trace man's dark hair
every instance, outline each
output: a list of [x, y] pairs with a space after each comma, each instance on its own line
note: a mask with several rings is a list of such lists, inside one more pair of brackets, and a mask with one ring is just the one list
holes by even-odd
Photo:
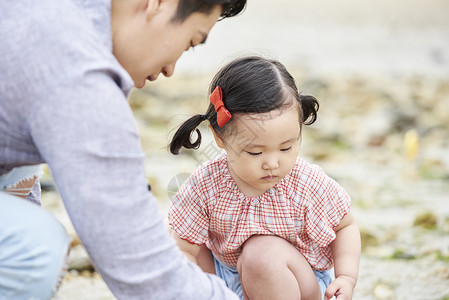
[[244, 8], [246, 4], [246, 0], [179, 0], [177, 11], [172, 21], [179, 22], [183, 22], [192, 14], [197, 12], [207, 14], [211, 12], [216, 5], [222, 5], [221, 19], [234, 16], [240, 13]]

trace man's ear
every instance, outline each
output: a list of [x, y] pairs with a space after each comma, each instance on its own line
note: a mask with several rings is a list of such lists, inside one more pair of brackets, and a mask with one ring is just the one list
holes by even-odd
[[159, 11], [163, 0], [146, 0], [146, 5], [145, 9], [146, 17], [147, 21], [152, 19]]
[[216, 143], [218, 147], [224, 149], [224, 144], [223, 140], [220, 135], [216, 132], [210, 124], [209, 123], [209, 127], [212, 132]]

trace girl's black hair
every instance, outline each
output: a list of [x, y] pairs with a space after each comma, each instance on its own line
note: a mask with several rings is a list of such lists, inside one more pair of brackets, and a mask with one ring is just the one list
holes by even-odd
[[[201, 142], [201, 133], [197, 128], [203, 121], [207, 119], [215, 132], [221, 136], [231, 127], [236, 115], [241, 114], [252, 114], [267, 113], [298, 102], [300, 124], [310, 125], [316, 121], [319, 104], [317, 99], [312, 96], [299, 94], [295, 81], [284, 65], [277, 61], [257, 56], [250, 56], [236, 59], [224, 66], [215, 76], [210, 84], [209, 95], [218, 85], [222, 89], [224, 105], [233, 116], [222, 128], [217, 125], [217, 115], [214, 106], [210, 103], [205, 115], [195, 115], [183, 123], [176, 132], [170, 144], [170, 152], [177, 155], [182, 146], [188, 149], [197, 149]], [[192, 142], [191, 138], [193, 131], [197, 131], [197, 140]]]
[[186, 20], [190, 15], [196, 12], [202, 13], [209, 14], [216, 5], [222, 5], [221, 19], [235, 16], [241, 12], [245, 8], [247, 0], [179, 0], [179, 2], [175, 16], [174, 15], [173, 21], [178, 22], [182, 22]]

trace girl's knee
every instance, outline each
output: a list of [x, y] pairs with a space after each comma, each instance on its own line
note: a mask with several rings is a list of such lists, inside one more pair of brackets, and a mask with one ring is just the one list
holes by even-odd
[[238, 269], [243, 267], [255, 270], [269, 270], [273, 266], [278, 267], [282, 260], [285, 260], [286, 256], [282, 255], [286, 247], [294, 247], [281, 238], [275, 236], [259, 235], [252, 236], [243, 244], [242, 251], [239, 257], [237, 264]]
[[[287, 241], [277, 236], [257, 235], [251, 237], [243, 244], [242, 251], [237, 262], [237, 268], [239, 272], [243, 269], [252, 271], [255, 273], [269, 273], [273, 271], [288, 270], [293, 273], [296, 277], [306, 277], [300, 274], [306, 274], [313, 275], [313, 272], [309, 264], [303, 255], [291, 244]], [[314, 278], [314, 276], [306, 276], [310, 277]]]
[[237, 265], [241, 267], [244, 265], [253, 266], [258, 266], [261, 264], [263, 264], [266, 259], [267, 253], [265, 244], [262, 240], [262, 236], [252, 236], [247, 240], [246, 240], [242, 247], [242, 250], [239, 256], [238, 260]]

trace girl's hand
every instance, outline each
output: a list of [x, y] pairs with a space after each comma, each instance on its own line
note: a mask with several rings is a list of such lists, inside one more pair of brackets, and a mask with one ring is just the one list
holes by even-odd
[[335, 296], [337, 300], [343, 300], [352, 299], [353, 291], [354, 290], [356, 281], [352, 278], [348, 276], [341, 275], [336, 278], [326, 289], [324, 299], [328, 300]]

